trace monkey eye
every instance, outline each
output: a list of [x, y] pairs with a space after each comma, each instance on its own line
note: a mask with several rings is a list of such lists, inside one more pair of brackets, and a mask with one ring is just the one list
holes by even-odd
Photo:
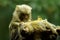
[[26, 13], [21, 13], [20, 15], [26, 16], [24, 15], [30, 15]]
[[25, 13], [21, 13], [20, 16], [21, 17], [23, 17], [28, 16], [29, 18], [29, 14]]

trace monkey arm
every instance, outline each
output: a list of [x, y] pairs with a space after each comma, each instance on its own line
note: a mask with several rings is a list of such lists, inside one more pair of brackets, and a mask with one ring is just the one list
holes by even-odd
[[60, 35], [60, 29], [55, 30], [57, 31], [58, 35]]
[[56, 30], [59, 36], [60, 34], [60, 26], [58, 26], [57, 25]]
[[10, 38], [10, 40], [14, 40], [21, 39], [20, 37], [21, 37], [20, 33], [20, 29], [19, 24], [21, 23], [17, 22], [14, 22], [10, 24], [9, 32]]

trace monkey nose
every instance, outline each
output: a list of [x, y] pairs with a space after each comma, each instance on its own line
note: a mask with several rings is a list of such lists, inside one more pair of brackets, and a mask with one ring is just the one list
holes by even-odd
[[27, 14], [26, 16], [25, 14], [25, 18], [28, 18]]

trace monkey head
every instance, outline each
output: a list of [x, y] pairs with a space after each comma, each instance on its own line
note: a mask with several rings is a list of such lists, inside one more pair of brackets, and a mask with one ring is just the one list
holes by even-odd
[[29, 6], [25, 4], [21, 5], [16, 5], [15, 12], [14, 10], [13, 16], [13, 20], [18, 21], [24, 21], [22, 22], [26, 21], [24, 22], [31, 20], [31, 12], [32, 8]]

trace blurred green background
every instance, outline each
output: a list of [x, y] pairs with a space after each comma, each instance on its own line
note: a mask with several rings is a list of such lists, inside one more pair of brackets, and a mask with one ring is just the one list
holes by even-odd
[[23, 4], [27, 4], [31, 6], [32, 8], [32, 19], [35, 19], [33, 20], [37, 19], [37, 16], [41, 16], [44, 20], [45, 18], [49, 20], [48, 21], [56, 25], [60, 25], [60, 0], [0, 0], [0, 40], [9, 40], [9, 28], [8, 27], [12, 17], [12, 14], [17, 4], [18, 5]]

